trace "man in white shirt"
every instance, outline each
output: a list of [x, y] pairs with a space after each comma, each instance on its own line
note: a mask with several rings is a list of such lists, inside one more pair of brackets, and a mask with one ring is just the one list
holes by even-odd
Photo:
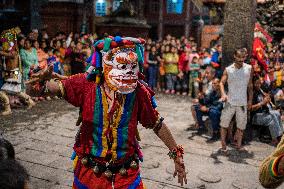
[[[252, 104], [253, 88], [252, 80], [253, 72], [251, 65], [244, 63], [247, 55], [246, 51], [243, 49], [237, 49], [234, 54], [234, 63], [226, 68], [222, 77], [220, 84], [221, 93], [222, 95], [221, 100], [227, 103], [225, 106], [222, 113], [220, 127], [221, 125], [221, 142], [222, 146], [221, 151], [227, 153], [226, 141], [227, 131], [229, 127], [231, 121], [234, 115], [236, 115], [237, 130], [235, 138], [237, 141], [236, 148], [243, 151], [242, 144], [243, 133], [246, 128], [247, 120], [247, 110], [250, 109]], [[225, 93], [224, 84], [228, 82], [228, 94]], [[248, 93], [248, 98], [246, 97]]]

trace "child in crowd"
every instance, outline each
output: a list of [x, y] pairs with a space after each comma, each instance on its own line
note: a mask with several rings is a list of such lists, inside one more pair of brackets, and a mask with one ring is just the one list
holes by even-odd
[[47, 62], [48, 66], [53, 65], [54, 72], [59, 74], [63, 73], [60, 71], [62, 70], [60, 66], [59, 58], [57, 58], [61, 55], [60, 54], [58, 50], [54, 50], [50, 48], [48, 51], [49, 58], [48, 56]]
[[158, 65], [158, 54], [155, 46], [152, 46], [150, 52], [148, 54], [147, 61], [149, 65], [148, 70], [148, 83], [151, 89], [154, 90], [156, 89], [157, 85]]
[[193, 57], [192, 61], [189, 67], [190, 71], [189, 88], [189, 95], [191, 95], [194, 99], [198, 93], [199, 84], [197, 80], [199, 77], [200, 66], [198, 62], [198, 57]]

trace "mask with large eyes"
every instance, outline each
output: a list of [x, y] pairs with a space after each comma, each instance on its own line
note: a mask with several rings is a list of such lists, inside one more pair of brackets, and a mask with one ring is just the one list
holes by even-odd
[[106, 53], [103, 57], [103, 61], [104, 77], [107, 84], [111, 89], [118, 92], [123, 94], [127, 94], [133, 92], [137, 86], [138, 76], [139, 70], [137, 54], [135, 53], [133, 49], [124, 49], [118, 51], [114, 54], [112, 54]]

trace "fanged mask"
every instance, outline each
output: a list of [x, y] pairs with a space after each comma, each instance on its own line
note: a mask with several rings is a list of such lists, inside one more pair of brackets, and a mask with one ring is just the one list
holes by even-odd
[[122, 48], [114, 52], [113, 54], [113, 51], [107, 53], [103, 55], [103, 65], [105, 81], [106, 81], [108, 86], [113, 90], [123, 94], [127, 94], [133, 92], [137, 86], [138, 76], [139, 70], [137, 54], [135, 53], [134, 49], [130, 48]]

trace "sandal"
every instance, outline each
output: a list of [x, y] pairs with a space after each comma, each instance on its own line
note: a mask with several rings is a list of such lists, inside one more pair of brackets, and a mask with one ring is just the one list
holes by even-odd
[[229, 153], [228, 149], [223, 149], [222, 147], [220, 148], [219, 148], [218, 152], [222, 154], [223, 155], [228, 156], [229, 154]]
[[244, 147], [236, 147], [237, 151], [240, 152], [246, 152], [247, 154], [248, 150], [248, 149]]

